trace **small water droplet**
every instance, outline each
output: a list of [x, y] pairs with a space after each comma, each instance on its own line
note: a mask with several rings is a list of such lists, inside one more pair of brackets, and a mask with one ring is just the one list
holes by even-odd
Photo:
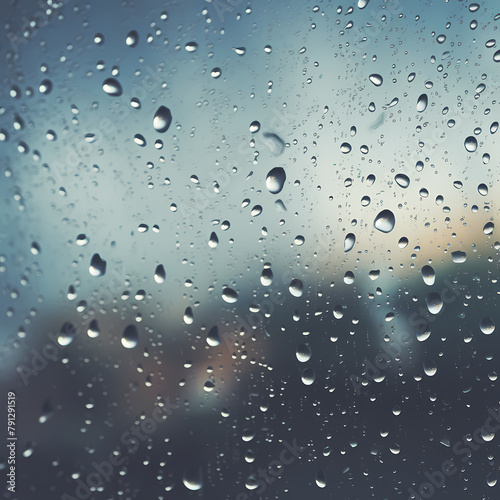
[[356, 239], [354, 234], [352, 233], [350, 233], [346, 235], [344, 242], [344, 252], [349, 252], [353, 247], [355, 243]]
[[483, 228], [483, 233], [487, 235], [489, 235], [493, 233], [494, 229], [494, 224], [493, 222], [489, 222], [485, 224]]
[[261, 127], [260, 122], [255, 120], [250, 125], [249, 129], [251, 133], [255, 133], [259, 131]]
[[89, 324], [87, 331], [87, 335], [91, 338], [95, 338], [99, 336], [100, 334], [100, 329], [99, 331], [98, 323], [96, 319], [92, 319]]
[[430, 292], [426, 297], [425, 301], [429, 312], [434, 315], [438, 314], [441, 310], [443, 306], [443, 301], [439, 293], [435, 292]]
[[468, 136], [465, 140], [464, 144], [465, 148], [468, 152], [475, 152], [477, 149], [477, 139], [473, 136]]
[[193, 312], [191, 307], [187, 307], [184, 314], [183, 319], [184, 323], [188, 325], [192, 324], [194, 321], [194, 317]]
[[76, 333], [76, 329], [73, 324], [69, 322], [65, 322], [61, 328], [57, 339], [58, 343], [62, 346], [66, 346], [72, 343], [75, 337]]
[[312, 351], [310, 347], [306, 344], [300, 344], [297, 348], [296, 352], [296, 356], [298, 361], [303, 363], [309, 361], [312, 355]]
[[460, 264], [465, 262], [467, 257], [466, 253], [462, 251], [455, 251], [451, 253], [452, 259], [452, 261], [457, 264]]
[[308, 367], [303, 370], [301, 375], [301, 379], [304, 385], [308, 386], [313, 384], [315, 380], [316, 376], [314, 369], [310, 367]]
[[483, 334], [488, 335], [489, 335], [494, 332], [495, 328], [495, 324], [493, 320], [489, 317], [485, 317], [480, 320], [479, 326]]
[[397, 174], [395, 177], [395, 182], [401, 187], [405, 189], [410, 185], [410, 180], [408, 176], [404, 174]]
[[221, 341], [219, 334], [218, 325], [214, 325], [209, 331], [207, 335], [206, 341], [208, 345], [214, 347], [220, 345]]
[[156, 269], [154, 275], [154, 279], [156, 283], [160, 284], [164, 282], [166, 277], [166, 273], [163, 265], [161, 264], [156, 267]]
[[128, 34], [125, 41], [127, 46], [132, 47], [138, 46], [137, 45], [139, 41], [139, 35], [137, 31], [133, 30], [128, 33]]
[[198, 44], [196, 42], [192, 41], [191, 42], [187, 42], [185, 45], [185, 50], [189, 52], [194, 52], [198, 48]]
[[426, 93], [420, 95], [417, 101], [417, 111], [419, 112], [423, 112], [427, 108], [428, 102], [428, 97]]
[[211, 74], [212, 78], [216, 79], [220, 77], [221, 75], [221, 69], [217, 67], [212, 69]]
[[352, 147], [349, 143], [345, 142], [343, 143], [342, 143], [340, 147], [340, 151], [344, 154], [347, 154], [351, 152], [352, 148]]
[[379, 74], [371, 74], [369, 77], [369, 79], [374, 85], [378, 87], [382, 85], [383, 83], [383, 77]]
[[303, 293], [303, 284], [301, 280], [296, 278], [294, 278], [291, 282], [289, 286], [289, 291], [293, 297], [301, 297]]
[[435, 282], [435, 272], [433, 268], [429, 265], [426, 265], [422, 267], [421, 272], [422, 277], [425, 284], [430, 286], [434, 284]]
[[228, 287], [225, 287], [222, 292], [222, 296], [223, 300], [227, 303], [233, 303], [237, 302], [238, 298], [238, 295], [236, 291]]

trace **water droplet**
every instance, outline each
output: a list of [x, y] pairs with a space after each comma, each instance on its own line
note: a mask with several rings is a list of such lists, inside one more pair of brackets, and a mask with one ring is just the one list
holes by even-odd
[[[327, 484], [324, 472], [322, 470], [318, 470], [316, 474], [316, 478], [315, 479], [316, 485], [320, 488], [325, 488]], [[365, 6], [367, 4], [369, 0], [358, 0], [358, 7], [361, 2], [366, 2]], [[362, 8], [364, 7], [359, 7]]]
[[227, 303], [235, 303], [238, 299], [238, 295], [236, 291], [228, 287], [225, 287], [222, 292], [222, 296], [223, 300]]
[[383, 78], [381, 75], [377, 74], [372, 74], [369, 76], [369, 80], [377, 87], [382, 85], [383, 83]]
[[400, 248], [405, 248], [408, 244], [409, 243], [408, 238], [404, 237], [402, 237], [398, 242], [399, 249]]
[[135, 348], [138, 343], [138, 332], [136, 326], [130, 323], [124, 330], [122, 334], [121, 342], [124, 347], [128, 349]]
[[312, 351], [310, 347], [306, 344], [300, 344], [297, 348], [296, 352], [296, 356], [298, 361], [303, 363], [309, 361], [312, 355]]
[[264, 265], [264, 268], [261, 274], [260, 280], [262, 285], [265, 286], [269, 286], [272, 284], [273, 278], [273, 273], [270, 267], [270, 265]]
[[72, 343], [75, 337], [76, 333], [76, 329], [73, 324], [69, 322], [65, 322], [61, 327], [57, 340], [61, 346], [66, 346]]
[[368, 206], [371, 202], [371, 200], [369, 196], [363, 196], [361, 200], [361, 205], [365, 207], [366, 206]]
[[354, 234], [352, 233], [350, 233], [346, 235], [344, 242], [344, 252], [348, 252], [353, 248], [356, 239]]
[[91, 338], [95, 338], [99, 336], [100, 334], [100, 329], [99, 331], [98, 323], [96, 319], [92, 319], [89, 324], [87, 331], [87, 335]]
[[431, 286], [435, 283], [435, 272], [433, 268], [429, 265], [426, 265], [422, 267], [421, 272], [422, 277], [425, 284]]
[[404, 174], [397, 174], [395, 177], [395, 182], [401, 187], [405, 189], [410, 185], [410, 180], [408, 176]]
[[36, 242], [32, 242], [31, 247], [31, 253], [34, 255], [38, 255], [41, 251], [41, 249], [38, 243]]
[[216, 248], [218, 245], [219, 241], [217, 236], [215, 232], [212, 232], [209, 239], [208, 244], [210, 248]]
[[358, 8], [360, 9], [364, 9], [368, 4], [370, 0], [358, 0]]
[[301, 297], [303, 293], [303, 284], [301, 280], [296, 278], [293, 278], [289, 286], [289, 291], [293, 297]]
[[166, 277], [166, 273], [163, 265], [161, 264], [156, 267], [156, 269], [154, 275], [154, 279], [156, 283], [160, 284], [164, 282]]
[[480, 8], [479, 4], [475, 3], [472, 3], [469, 7], [469, 11], [472, 12], [476, 12]]
[[497, 477], [495, 473], [494, 472], [490, 472], [487, 476], [486, 479], [487, 485], [490, 487], [494, 487], [497, 483]]
[[267, 45], [264, 47], [264, 51], [268, 54], [272, 52], [272, 47], [271, 45]]
[[428, 360], [430, 361], [425, 361], [423, 364], [423, 368], [426, 375], [430, 377], [434, 376], [435, 375], [437, 371], [437, 367], [434, 361]]
[[485, 224], [483, 228], [483, 233], [487, 235], [489, 235], [493, 233], [494, 229], [494, 224], [493, 222], [489, 222]]
[[426, 297], [425, 301], [429, 312], [434, 315], [438, 314], [441, 310], [443, 306], [443, 301], [439, 293], [435, 292], [430, 292]]
[[270, 193], [275, 194], [280, 193], [284, 186], [286, 179], [286, 175], [285, 170], [281, 167], [276, 167], [269, 171], [266, 177], [266, 186]]
[[128, 33], [128, 34], [125, 41], [127, 46], [132, 47], [138, 46], [137, 45], [139, 41], [139, 35], [137, 31], [133, 30]]
[[143, 135], [139, 134], [136, 134], [134, 137], [134, 142], [138, 145], [142, 147], [145, 147], [146, 145], [146, 140]]
[[301, 379], [303, 383], [303, 384], [308, 386], [313, 384], [315, 380], [316, 376], [315, 372], [313, 368], [308, 367], [303, 370], [301, 375]]
[[50, 93], [52, 89], [52, 84], [51, 80], [47, 79], [45, 79], [40, 83], [39, 88], [39, 92], [44, 95], [46, 95]]
[[417, 327], [416, 334], [417, 340], [421, 342], [425, 341], [431, 334], [431, 332], [430, 325], [426, 323], [425, 324], [421, 324]]
[[452, 259], [452, 261], [457, 264], [460, 264], [465, 262], [467, 257], [466, 253], [462, 251], [455, 251], [451, 253]]
[[102, 276], [105, 274], [106, 266], [106, 261], [103, 260], [98, 253], [96, 253], [92, 256], [90, 264], [89, 271], [89, 272], [92, 276], [97, 277]]
[[196, 42], [192, 41], [191, 42], [187, 42], [185, 45], [185, 50], [189, 52], [194, 52], [198, 48], [198, 44]]
[[246, 48], [244, 47], [236, 47], [234, 49], [237, 55], [243, 56], [246, 52]]
[[347, 154], [351, 152], [352, 148], [352, 147], [349, 143], [345, 142], [343, 143], [342, 143], [340, 147], [340, 151], [344, 154]]
[[297, 246], [301, 246], [305, 243], [305, 239], [304, 236], [300, 235], [297, 235], [294, 240], [294, 244]]
[[217, 67], [212, 69], [211, 74], [212, 78], [216, 79], [220, 77], [221, 75], [221, 69]]
[[481, 436], [484, 441], [488, 442], [493, 440], [495, 436], [495, 430], [494, 430], [489, 426], [488, 425], [489, 428], [482, 427], [481, 432]]
[[170, 126], [172, 121], [172, 115], [170, 109], [164, 106], [160, 106], [157, 110], [154, 116], [153, 121], [153, 126], [156, 131], [162, 133], [166, 132]]
[[374, 227], [380, 231], [385, 233], [389, 233], [394, 229], [395, 223], [395, 217], [392, 211], [386, 209], [380, 212], [375, 219], [374, 223]]
[[255, 133], [259, 131], [261, 127], [260, 122], [258, 121], [253, 121], [250, 125], [249, 129], [251, 133]]
[[468, 152], [475, 152], [477, 148], [477, 139], [473, 136], [468, 136], [465, 140], [464, 144], [465, 148]]
[[203, 486], [203, 479], [202, 472], [200, 467], [189, 467], [185, 470], [182, 481], [184, 485], [187, 489], [192, 491], [196, 491], [200, 490]]
[[107, 78], [103, 83], [102, 87], [105, 93], [106, 92], [108, 95], [113, 96], [118, 96], [122, 95], [122, 87], [120, 83], [117, 79], [113, 78]]
[[183, 319], [184, 323], [188, 325], [192, 324], [194, 322], [194, 318], [192, 309], [191, 307], [187, 307], [184, 314]]
[[263, 134], [266, 145], [270, 150], [273, 155], [278, 156], [282, 154], [285, 148], [285, 142], [276, 134], [267, 132]]
[[214, 325], [209, 331], [207, 335], [206, 341], [208, 345], [214, 347], [220, 345], [221, 341], [219, 334], [218, 325]]
[[483, 183], [478, 185], [478, 191], [480, 195], [485, 196], [488, 194], [488, 188], [486, 184]]
[[489, 317], [485, 317], [480, 320], [479, 326], [483, 334], [488, 335], [489, 335], [494, 332], [495, 328], [495, 324], [493, 320]]
[[262, 212], [262, 206], [258, 205], [256, 205], [252, 208], [251, 212], [251, 216], [255, 217], [260, 215]]
[[420, 95], [417, 101], [417, 111], [419, 112], [423, 112], [427, 108], [428, 102], [428, 97], [426, 93]]

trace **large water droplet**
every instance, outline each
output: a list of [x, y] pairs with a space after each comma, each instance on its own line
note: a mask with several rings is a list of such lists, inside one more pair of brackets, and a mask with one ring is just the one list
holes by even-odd
[[215, 248], [218, 246], [219, 240], [215, 232], [212, 232], [210, 236], [208, 244], [210, 248]]
[[443, 306], [443, 301], [439, 293], [435, 292], [430, 292], [426, 297], [425, 301], [429, 312], [434, 315], [438, 314], [441, 310]]
[[386, 233], [388, 233], [394, 229], [395, 223], [395, 217], [392, 211], [385, 209], [379, 213], [375, 219], [374, 223], [374, 227], [380, 231]]
[[167, 131], [171, 124], [172, 120], [172, 115], [170, 109], [164, 106], [160, 106], [157, 110], [154, 116], [153, 121], [153, 126], [156, 131], [162, 133]]
[[428, 102], [428, 97], [426, 93], [420, 95], [417, 101], [417, 111], [419, 112], [423, 112], [427, 108]]
[[269, 191], [273, 194], [278, 194], [283, 189], [286, 179], [286, 175], [285, 170], [281, 167], [276, 167], [269, 171], [266, 177], [266, 186]]
[[469, 136], [465, 139], [464, 143], [465, 149], [469, 152], [475, 152], [477, 148], [477, 139], [473, 136]]
[[344, 154], [348, 154], [352, 150], [352, 146], [349, 143], [345, 142], [343, 143], [342, 143], [340, 147], [340, 151]]
[[200, 490], [203, 486], [203, 479], [202, 472], [200, 467], [188, 467], [185, 471], [183, 477], [183, 483], [186, 488], [192, 491], [196, 491]]
[[99, 336], [100, 335], [100, 331], [98, 325], [98, 323], [96, 319], [92, 319], [89, 324], [87, 331], [88, 336], [91, 338], [95, 338]]
[[314, 369], [309, 367], [303, 370], [301, 375], [301, 379], [304, 385], [311, 385], [314, 383], [316, 375]]
[[294, 278], [291, 282], [289, 286], [289, 292], [295, 297], [301, 297], [303, 293], [303, 284], [301, 280], [296, 278]]
[[65, 322], [61, 328], [57, 339], [58, 343], [62, 346], [66, 346], [72, 343], [75, 337], [76, 333], [76, 329], [73, 324], [69, 322]]
[[485, 224], [483, 228], [483, 233], [487, 235], [489, 235], [493, 233], [494, 229], [494, 224], [493, 222], [489, 222]]
[[493, 333], [495, 329], [495, 324], [493, 320], [489, 317], [485, 317], [480, 320], [479, 326], [483, 334], [488, 335], [489, 335]]
[[128, 34], [125, 41], [126, 41], [126, 45], [130, 47], [133, 47], [137, 46], [139, 39], [139, 35], [137, 31], [135, 30], [131, 30]]
[[93, 276], [98, 277], [98, 276], [102, 276], [105, 274], [106, 266], [106, 261], [103, 260], [98, 253], [96, 253], [92, 256], [89, 269], [89, 273]]
[[369, 76], [369, 80], [377, 87], [382, 85], [383, 83], [383, 77], [379, 74], [372, 74]]
[[265, 144], [269, 147], [270, 150], [273, 155], [277, 156], [282, 154], [285, 148], [285, 142], [276, 134], [267, 132], [263, 134]]
[[233, 288], [225, 287], [222, 292], [222, 296], [223, 300], [227, 303], [235, 303], [238, 299], [238, 294], [235, 290], [231, 289]]
[[273, 273], [270, 267], [270, 265], [264, 265], [264, 268], [261, 274], [260, 280], [262, 285], [265, 286], [269, 286], [272, 284], [273, 278]]
[[352, 233], [350, 233], [346, 235], [344, 242], [344, 252], [348, 252], [353, 248], [356, 239], [354, 234]]
[[208, 345], [213, 347], [216, 346], [220, 345], [221, 341], [219, 334], [218, 325], [214, 325], [210, 330], [207, 335], [207, 336], [206, 340]]
[[[322, 470], [318, 470], [316, 474], [316, 478], [315, 479], [316, 485], [320, 488], [325, 488], [327, 484], [326, 482], [326, 478], [324, 473]], [[358, 2], [358, 6], [361, 1], [367, 1], [365, 0], [359, 0]]]
[[129, 349], [137, 347], [138, 342], [138, 332], [136, 326], [130, 323], [124, 330], [122, 334], [121, 342], [124, 347]]
[[118, 96], [122, 95], [122, 87], [119, 81], [114, 78], [107, 78], [103, 83], [102, 87], [105, 93], [106, 92], [108, 95], [113, 96]]
[[422, 267], [421, 272], [422, 277], [425, 284], [430, 286], [434, 284], [435, 282], [435, 272], [433, 268], [429, 265], [426, 265]]
[[358, 8], [360, 9], [364, 9], [368, 4], [370, 0], [358, 0]]
[[298, 361], [303, 363], [309, 361], [311, 357], [312, 353], [311, 349], [308, 345], [304, 344], [300, 344], [297, 348], [296, 352], [296, 356], [298, 360]]
[[251, 133], [255, 133], [259, 131], [261, 127], [260, 122], [258, 121], [254, 121], [250, 124], [249, 129]]
[[428, 339], [431, 334], [431, 329], [429, 323], [424, 323], [426, 324], [421, 324], [417, 327], [416, 334], [417, 340], [421, 342], [422, 342]]
[[401, 187], [405, 189], [410, 185], [410, 180], [408, 176], [404, 174], [397, 174], [395, 177], [395, 182]]
[[184, 323], [188, 325], [192, 324], [194, 321], [194, 317], [193, 312], [191, 307], [187, 307], [184, 314], [183, 319]]
[[452, 257], [452, 261], [455, 263], [460, 264], [465, 262], [467, 257], [466, 253], [462, 251], [453, 251], [451, 255]]
[[156, 283], [160, 284], [164, 282], [166, 277], [166, 273], [163, 265], [161, 264], [156, 267], [156, 269], [154, 275], [154, 279]]
[[437, 371], [437, 367], [434, 361], [430, 360], [423, 362], [423, 367], [424, 371], [427, 376], [431, 377], [435, 375]]

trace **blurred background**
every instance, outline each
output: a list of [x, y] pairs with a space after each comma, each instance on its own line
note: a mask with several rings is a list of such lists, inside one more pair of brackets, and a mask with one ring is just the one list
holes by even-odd
[[[499, 408], [498, 278], [500, 245], [494, 231], [498, 208], [498, 104], [500, 49], [496, 41], [500, 12], [496, 2], [363, 0], [329, 2], [213, 0], [169, 1], [3, 0], [1, 36], [0, 138], [2, 219], [0, 230], [0, 385], [6, 406], [8, 390], [16, 392], [17, 493], [2, 489], [2, 499], [303, 499], [369, 499], [419, 498], [498, 499], [498, 439], [484, 427], [490, 410]], [[451, 459], [457, 468], [441, 485], [427, 477]], [[7, 450], [2, 448], [0, 468], [7, 474]]]

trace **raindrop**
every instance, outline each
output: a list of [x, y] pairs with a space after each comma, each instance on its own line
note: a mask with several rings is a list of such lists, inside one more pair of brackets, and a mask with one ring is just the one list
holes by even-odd
[[156, 269], [154, 275], [154, 279], [156, 283], [160, 284], [164, 282], [166, 277], [166, 273], [163, 265], [161, 264], [156, 267]]
[[351, 153], [352, 148], [350, 144], [346, 142], [343, 142], [340, 147], [340, 151], [345, 154], [348, 154], [350, 151]]
[[260, 215], [262, 212], [262, 206], [258, 205], [256, 205], [252, 208], [251, 212], [251, 216], [255, 217]]
[[296, 352], [296, 356], [298, 361], [303, 363], [309, 361], [311, 357], [312, 353], [312, 351], [310, 347], [306, 344], [300, 344], [297, 348]]
[[368, 4], [370, 0], [358, 0], [358, 8], [360, 9], [364, 9]]
[[89, 273], [93, 276], [95, 277], [102, 276], [105, 274], [106, 266], [106, 261], [103, 260], [98, 253], [96, 253], [92, 256], [89, 269]]
[[201, 468], [197, 467], [190, 467], [185, 470], [182, 481], [184, 485], [187, 489], [192, 491], [196, 491], [200, 490], [203, 486], [203, 480]]
[[346, 235], [344, 242], [344, 252], [348, 252], [353, 248], [356, 239], [354, 234], [352, 233], [350, 233]]
[[480, 320], [479, 326], [483, 334], [488, 335], [489, 335], [494, 332], [495, 328], [495, 324], [493, 320], [489, 317], [485, 317]]
[[369, 77], [370, 81], [376, 86], [381, 86], [383, 82], [383, 78], [381, 75], [377, 74], [371, 74]]
[[303, 285], [302, 281], [296, 278], [294, 278], [291, 282], [289, 286], [289, 291], [293, 297], [301, 297], [303, 293]]
[[430, 292], [426, 297], [425, 301], [429, 312], [434, 315], [438, 314], [441, 310], [443, 306], [443, 301], [439, 293], [435, 292]]
[[42, 94], [46, 95], [50, 93], [52, 89], [52, 84], [51, 80], [47, 79], [45, 79], [40, 83], [39, 88], [39, 92]]
[[191, 42], [187, 42], [185, 45], [185, 50], [189, 52], [194, 52], [198, 48], [198, 44], [196, 42], [192, 41]]
[[137, 31], [133, 30], [128, 33], [128, 34], [126, 38], [126, 45], [130, 47], [134, 47], [137, 46], [139, 39], [139, 35]]
[[486, 478], [487, 485], [490, 487], [494, 487], [497, 483], [497, 478], [495, 473], [493, 472], [492, 472], [488, 474]]
[[398, 242], [399, 249], [400, 248], [405, 248], [408, 244], [409, 241], [408, 240], [406, 237], [402, 237]]
[[138, 145], [142, 147], [145, 147], [146, 145], [146, 139], [140, 134], [136, 134], [134, 137], [134, 142]]
[[251, 133], [255, 133], [259, 131], [261, 127], [260, 122], [255, 120], [256, 121], [251, 122], [249, 129]]
[[395, 223], [395, 217], [392, 211], [386, 209], [380, 212], [375, 219], [374, 223], [374, 227], [380, 231], [385, 233], [389, 233], [394, 229]]
[[221, 341], [219, 334], [218, 325], [214, 325], [209, 331], [207, 335], [206, 341], [209, 346], [214, 347], [220, 345]]
[[221, 75], [221, 69], [217, 67], [212, 69], [211, 74], [212, 78], [216, 79], [220, 77]]
[[410, 184], [410, 180], [408, 176], [404, 174], [397, 174], [395, 177], [395, 182], [401, 187], [406, 189]]
[[451, 253], [452, 259], [452, 261], [457, 264], [460, 264], [465, 262], [467, 257], [466, 253], [462, 251], [455, 251]]
[[423, 364], [423, 368], [426, 375], [430, 377], [431, 377], [435, 375], [437, 371], [437, 367], [434, 361], [425, 361]]
[[270, 265], [264, 265], [264, 268], [261, 274], [260, 280], [262, 285], [265, 286], [269, 286], [272, 284], [273, 278], [273, 273], [270, 267]]
[[435, 273], [433, 268], [429, 265], [426, 265], [422, 267], [421, 272], [422, 277], [425, 284], [431, 286], [435, 283]]
[[427, 108], [428, 102], [428, 97], [426, 93], [420, 95], [417, 101], [417, 111], [419, 112], [423, 112]]
[[99, 331], [98, 323], [96, 319], [92, 319], [89, 324], [87, 331], [87, 335], [91, 338], [95, 338], [99, 336], [100, 334], [100, 329]]
[[276, 156], [281, 155], [285, 148], [285, 142], [276, 134], [267, 132], [263, 134], [266, 144], [269, 148], [272, 154]]
[[184, 323], [188, 325], [192, 324], [194, 320], [193, 312], [191, 307], [187, 307], [184, 314], [183, 319]]
[[222, 292], [222, 296], [223, 300], [227, 303], [235, 303], [238, 299], [238, 295], [236, 291], [228, 287], [225, 287]]
[[485, 224], [483, 228], [483, 233], [487, 235], [489, 235], [493, 233], [494, 229], [494, 224], [493, 222], [489, 222]]
[[58, 343], [62, 346], [66, 346], [72, 343], [75, 337], [76, 333], [76, 329], [73, 324], [69, 322], [65, 322], [61, 328], [57, 339]]
[[209, 239], [208, 244], [210, 248], [216, 248], [218, 245], [219, 241], [217, 236], [215, 232], [212, 232]]
[[285, 170], [281, 167], [276, 167], [269, 171], [266, 177], [266, 186], [270, 193], [275, 194], [280, 193], [284, 186], [286, 179], [286, 175]]
[[485, 196], [488, 194], [488, 188], [486, 184], [482, 183], [478, 185], [478, 191], [480, 195]]
[[153, 121], [153, 126], [156, 131], [162, 133], [167, 131], [171, 124], [172, 120], [172, 115], [170, 109], [164, 106], [160, 106], [157, 110], [154, 116]]
[[130, 323], [124, 330], [122, 334], [121, 342], [124, 347], [128, 349], [135, 348], [138, 343], [138, 332], [136, 326]]
[[418, 341], [422, 342], [428, 339], [431, 333], [430, 325], [426, 323], [424, 324], [420, 324], [417, 328], [416, 332], [416, 336]]
[[464, 144], [465, 148], [468, 152], [475, 152], [477, 148], [477, 139], [473, 136], [468, 136], [465, 140]]
[[[325, 488], [327, 484], [324, 472], [322, 470], [318, 470], [316, 474], [316, 478], [315, 479], [316, 485], [320, 488]], [[365, 5], [367, 4], [369, 0], [358, 0], [358, 7], [361, 2], [366, 2]], [[364, 7], [359, 7], [362, 8]]]
[[109, 95], [112, 96], [118, 96], [122, 95], [122, 87], [120, 83], [117, 79], [113, 78], [108, 78], [103, 82], [102, 86], [103, 90]]
[[303, 383], [303, 384], [308, 386], [313, 384], [315, 380], [316, 375], [314, 369], [309, 367], [303, 370], [301, 375], [301, 379]]

